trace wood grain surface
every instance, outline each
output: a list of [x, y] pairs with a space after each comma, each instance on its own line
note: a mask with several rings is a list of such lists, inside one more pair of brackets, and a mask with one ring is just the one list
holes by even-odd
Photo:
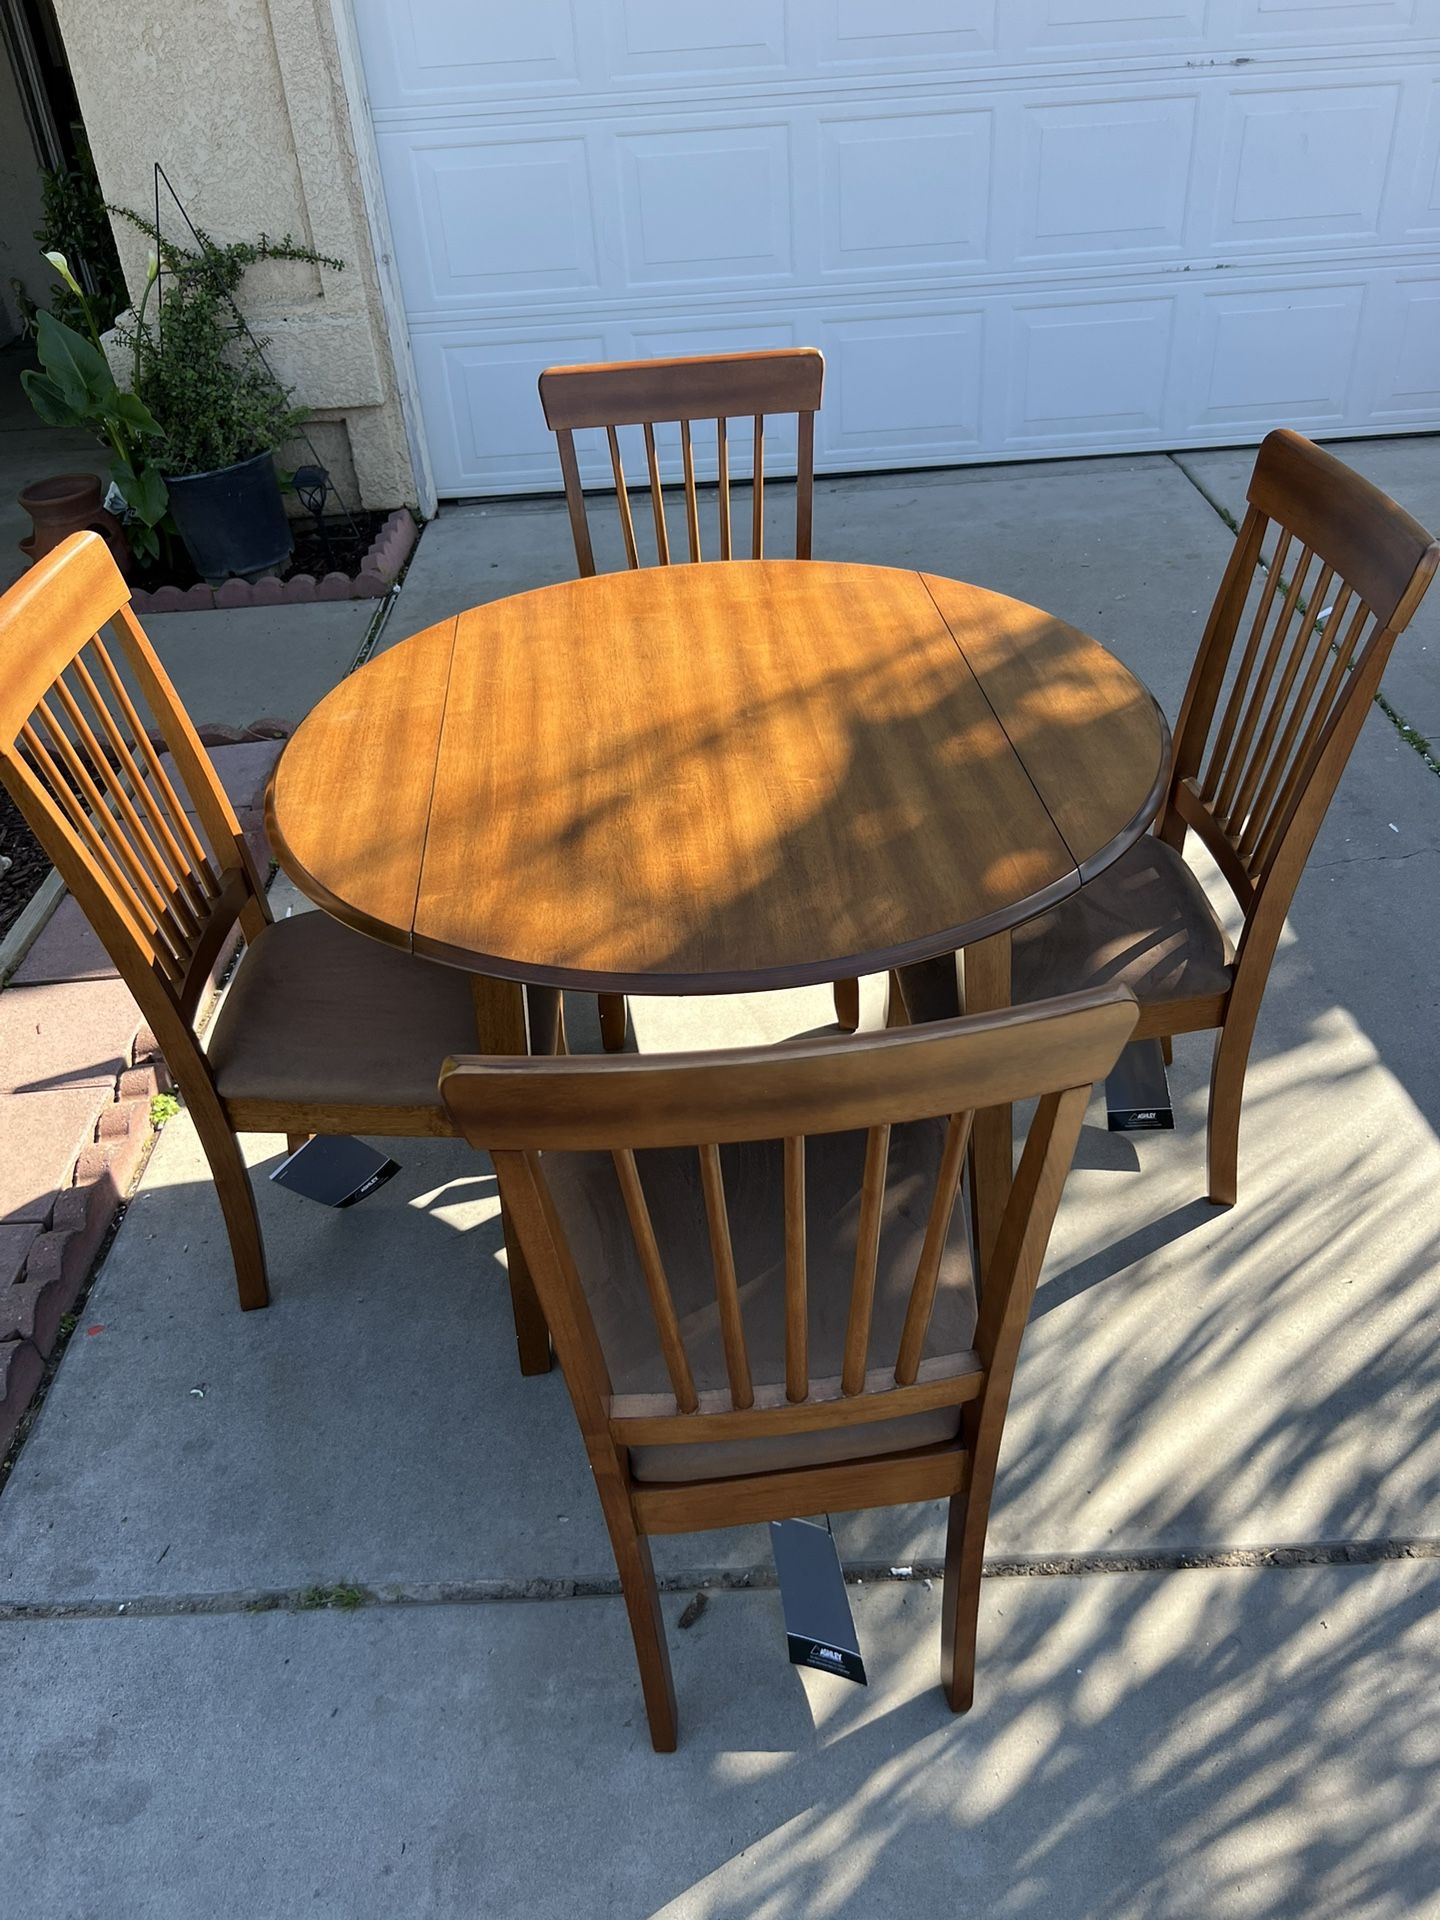
[[1022, 921], [1078, 888], [1086, 862], [1115, 855], [1142, 830], [1165, 768], [1166, 730], [1144, 688], [1096, 644], [1048, 615], [993, 594], [908, 571], [821, 562], [765, 561], [646, 570], [566, 583], [479, 607], [405, 642], [340, 685], [302, 725], [279, 762], [268, 810], [277, 857], [299, 886], [340, 918], [427, 955], [491, 975], [594, 990], [702, 993], [803, 984], [876, 971], [964, 946]]
[[1168, 730], [1149, 690], [1095, 640], [1064, 622], [1029, 605], [966, 583], [926, 574], [925, 583], [988, 698], [1083, 878], [1088, 880], [1120, 853], [1153, 820], [1163, 794], [1168, 762]]
[[280, 757], [266, 792], [266, 828], [278, 863], [308, 896], [345, 923], [380, 939], [409, 949], [433, 790], [435, 766], [457, 623], [453, 618], [427, 630], [341, 681], [301, 725]]

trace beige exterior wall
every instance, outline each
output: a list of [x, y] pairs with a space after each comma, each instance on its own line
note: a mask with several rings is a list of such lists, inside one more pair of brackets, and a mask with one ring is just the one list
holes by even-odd
[[[430, 506], [428, 480], [407, 428], [407, 409], [389, 335], [361, 169], [370, 130], [352, 125], [344, 75], [352, 70], [331, 0], [129, 0], [123, 9], [88, 0], [54, 0], [103, 191], [109, 200], [147, 213], [153, 209], [153, 163], [159, 160], [195, 224], [226, 240], [286, 234], [345, 262], [344, 272], [269, 262], [246, 276], [246, 318], [270, 342], [268, 357], [299, 402], [313, 409], [312, 438], [339, 485], [366, 507]], [[122, 222], [116, 236], [133, 291], [142, 283], [148, 241]], [[164, 230], [183, 237], [178, 215], [161, 213]]]

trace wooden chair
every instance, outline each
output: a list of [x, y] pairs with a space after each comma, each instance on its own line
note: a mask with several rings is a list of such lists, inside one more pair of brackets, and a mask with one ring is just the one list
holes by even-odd
[[[548, 368], [539, 378], [539, 393], [547, 424], [555, 432], [579, 574], [593, 577], [596, 565], [574, 440], [576, 430], [605, 429], [627, 567], [634, 571], [642, 564], [618, 435], [619, 427], [639, 424], [643, 429], [656, 562], [664, 566], [673, 563], [654, 428], [659, 422], [679, 423], [688, 562], [701, 562], [703, 554], [692, 422], [714, 422], [718, 521], [715, 559], [731, 560], [733, 553], [728, 420], [749, 416], [752, 422], [752, 490], [749, 558], [764, 557], [764, 427], [766, 415], [798, 416], [794, 557], [810, 559], [812, 538], [814, 416], [821, 403], [825, 362], [816, 348], [790, 349]], [[625, 1036], [625, 997], [600, 995], [601, 1029], [607, 1051], [622, 1049]], [[834, 987], [837, 1020], [852, 1032], [859, 1022], [859, 982], [841, 981]]]
[[[1109, 988], [1037, 1007], [922, 1027], [725, 1053], [567, 1060], [465, 1059], [447, 1064], [441, 1091], [466, 1139], [492, 1153], [503, 1199], [532, 1269], [592, 1464], [623, 1587], [655, 1748], [676, 1744], [675, 1702], [648, 1537], [943, 1497], [950, 1501], [942, 1623], [943, 1685], [955, 1711], [972, 1702], [977, 1600], [992, 1483], [1019, 1342], [1092, 1083], [1108, 1072], [1137, 1020], [1131, 995]], [[977, 1309], [960, 1188], [974, 1110], [1035, 1097], [1038, 1103]]]
[[[1248, 508], [1206, 627], [1181, 710], [1171, 780], [1154, 831], [1071, 900], [1017, 931], [1012, 946], [1013, 998], [1017, 1004], [1105, 981], [1132, 988], [1142, 1005], [1136, 1037], [1163, 1037], [1216, 1027], [1208, 1119], [1209, 1197], [1222, 1206], [1236, 1201], [1239, 1116], [1252, 1035], [1282, 925], [1309, 852], [1378, 687], [1393, 644], [1417, 609], [1440, 559], [1440, 543], [1394, 502], [1335, 458], [1291, 430], [1271, 432], [1260, 449], [1248, 490]], [[1189, 830], [1207, 847], [1244, 914], [1238, 950], [1232, 948], [1182, 851]]]
[[[102, 539], [90, 532], [72, 536], [25, 574], [0, 601], [0, 777], [88, 918], [139, 1005], [189, 1109], [212, 1171], [231, 1245], [241, 1307], [262, 1308], [269, 1298], [263, 1240], [237, 1133], [438, 1135], [455, 1131], [438, 1093], [438, 1071], [447, 1054], [475, 1043], [469, 977], [367, 939], [318, 911], [275, 922], [232, 806], [165, 672], [129, 607], [129, 592]], [[194, 1030], [197, 1007], [238, 926], [248, 944], [204, 1051]], [[144, 720], [122, 670], [126, 665], [150, 718]]]

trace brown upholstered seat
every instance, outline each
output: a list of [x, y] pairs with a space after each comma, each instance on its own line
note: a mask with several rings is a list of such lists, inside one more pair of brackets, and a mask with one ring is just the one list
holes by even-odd
[[474, 1016], [468, 975], [388, 947], [344, 926], [323, 912], [307, 912], [266, 926], [248, 948], [215, 1021], [206, 1053], [222, 1100], [273, 1100], [281, 1102], [441, 1107], [437, 1078], [445, 1057], [474, 1045]]
[[1233, 949], [1199, 881], [1178, 851], [1148, 835], [1081, 891], [1015, 932], [1012, 941], [1012, 996], [1019, 1005], [1067, 991], [1112, 984], [1126, 985], [1144, 1005], [1227, 992], [1233, 977]]
[[[669, 1393], [669, 1380], [647, 1301], [645, 1281], [609, 1155], [604, 1153], [546, 1154], [546, 1176], [580, 1272], [616, 1396]], [[778, 1141], [726, 1145], [722, 1157], [740, 1296], [756, 1385], [785, 1381], [785, 1299], [782, 1156]], [[744, 1441], [632, 1447], [629, 1462], [636, 1481], [677, 1481], [765, 1472], [890, 1453], [951, 1441], [958, 1430], [959, 1408], [949, 1405], [885, 1421]], [[704, 1200], [693, 1149], [642, 1150], [637, 1163], [698, 1390], [723, 1388], [727, 1380]], [[810, 1365], [814, 1378], [839, 1376], [850, 1301], [865, 1152], [864, 1133], [811, 1136], [807, 1156], [807, 1228]], [[876, 1365], [896, 1355], [946, 1132], [939, 1120], [895, 1127], [891, 1136], [871, 1345]], [[973, 1339], [975, 1304], [963, 1206], [957, 1206], [951, 1222], [925, 1355], [966, 1353]]]

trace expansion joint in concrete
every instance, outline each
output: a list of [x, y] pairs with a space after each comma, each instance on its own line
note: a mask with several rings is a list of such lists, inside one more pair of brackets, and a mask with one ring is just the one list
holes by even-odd
[[[615, 1575], [413, 1583], [384, 1583], [369, 1587], [347, 1582], [286, 1589], [243, 1589], [207, 1594], [136, 1595], [126, 1599], [0, 1603], [0, 1624], [124, 1617], [134, 1619], [449, 1606], [475, 1606], [522, 1602], [619, 1597], [621, 1588]], [[1349, 1542], [1319, 1542], [1232, 1548], [1119, 1551], [1070, 1555], [998, 1556], [985, 1561], [986, 1578], [1064, 1578], [1202, 1571], [1273, 1571], [1406, 1560], [1440, 1560], [1440, 1536]], [[773, 1564], [742, 1568], [701, 1567], [670, 1571], [657, 1577], [662, 1593], [772, 1590], [777, 1583]], [[850, 1562], [845, 1577], [853, 1585], [933, 1584], [944, 1576], [942, 1562], [898, 1564]]]

